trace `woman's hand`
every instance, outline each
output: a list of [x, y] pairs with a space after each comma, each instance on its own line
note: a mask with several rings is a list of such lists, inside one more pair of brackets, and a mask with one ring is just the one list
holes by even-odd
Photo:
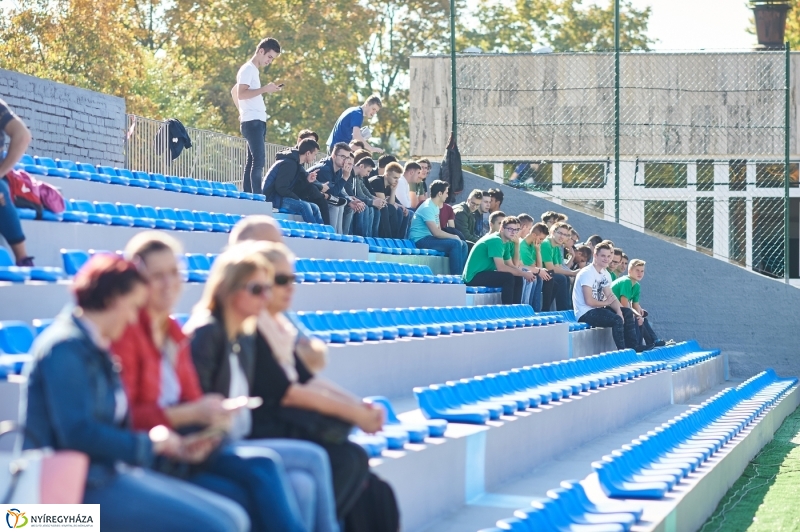
[[358, 427], [366, 433], [373, 434], [381, 430], [384, 422], [384, 411], [379, 406], [365, 403], [362, 406], [363, 411], [357, 424]]

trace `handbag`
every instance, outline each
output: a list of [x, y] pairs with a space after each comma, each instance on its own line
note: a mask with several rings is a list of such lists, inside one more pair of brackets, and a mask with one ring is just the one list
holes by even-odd
[[[55, 451], [44, 449], [22, 450], [22, 442], [18, 441], [12, 452], [0, 452], [0, 505], [15, 504], [82, 504], [89, 465], [88, 455], [72, 450]], [[25, 428], [12, 421], [2, 421], [0, 425], [0, 436], [16, 432], [21, 439], [26, 433]]]
[[340, 444], [346, 442], [352, 429], [353, 425], [340, 419], [311, 410], [289, 407], [281, 407], [278, 414], [288, 432], [284, 437], [302, 439], [322, 444]]

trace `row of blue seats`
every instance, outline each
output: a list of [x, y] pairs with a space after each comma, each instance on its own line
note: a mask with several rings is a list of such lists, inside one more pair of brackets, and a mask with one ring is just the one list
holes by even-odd
[[32, 156], [25, 154], [15, 168], [23, 170], [33, 175], [43, 175], [103, 183], [171, 191], [199, 195], [265, 201], [265, 196], [239, 191], [234, 183], [224, 183], [186, 177], [171, 176], [100, 165], [96, 167], [90, 164], [45, 157]]
[[423, 387], [414, 388], [414, 392], [422, 412], [428, 419], [441, 419], [452, 422], [483, 424], [490, 420], [497, 420], [503, 415], [513, 415], [516, 411], [520, 411], [563, 399], [590, 390], [621, 382], [664, 369], [667, 364], [656, 362], [643, 362], [633, 350], [629, 349], [574, 359], [522, 367], [508, 371]]
[[56, 282], [67, 278], [64, 272], [61, 268], [51, 267], [17, 267], [11, 255], [5, 247], [0, 246], [0, 281], [16, 283], [22, 283], [33, 280], [33, 281]]
[[561, 481], [561, 487], [547, 491], [547, 498], [533, 501], [530, 507], [514, 511], [514, 517], [499, 520], [494, 527], [483, 529], [478, 532], [534, 532], [557, 531], [580, 532], [627, 532], [640, 521], [644, 510], [641, 506], [627, 502], [612, 501], [601, 503], [593, 502], [588, 496], [582, 485], [577, 480]]
[[589, 329], [592, 328], [588, 323], [579, 322], [575, 315], [574, 310], [568, 310], [566, 311], [549, 311], [536, 313], [540, 315], [558, 316], [565, 322], [569, 324], [569, 328], [570, 332]]
[[657, 347], [643, 353], [642, 356], [647, 360], [660, 360], [667, 361], [669, 368], [674, 371], [682, 368], [700, 363], [720, 355], [721, 351], [718, 349], [706, 350], [701, 348], [696, 340], [691, 340], [668, 346]]
[[281, 228], [284, 236], [293, 237], [350, 242], [365, 243], [364, 237], [357, 235], [347, 235], [336, 233], [333, 227], [329, 225], [303, 222], [287, 219], [276, 219]]
[[463, 282], [460, 276], [440, 275], [434, 275], [429, 266], [425, 265], [385, 262], [381, 261], [345, 260], [318, 259], [298, 259], [295, 264], [296, 274], [299, 282], [402, 282], [448, 284], [459, 284]]
[[592, 464], [604, 493], [610, 498], [662, 499], [683, 479], [717, 452], [798, 383], [796, 378], [781, 379], [769, 368], [735, 388], [728, 389], [644, 435]]
[[35, 337], [51, 323], [51, 319], [45, 320], [33, 320], [33, 326], [21, 321], [0, 321], [0, 380], [5, 380], [8, 375], [21, 375], [25, 363], [30, 361], [29, 351]]
[[396, 255], [415, 255], [438, 256], [446, 256], [444, 252], [428, 249], [423, 249], [417, 248], [411, 240], [384, 238], [367, 237], [365, 240], [369, 247], [369, 251], [375, 253], [380, 253]]
[[344, 311], [297, 312], [297, 318], [314, 336], [326, 342], [339, 343], [390, 340], [406, 337], [419, 337], [457, 334], [467, 332], [478, 332], [545, 325], [556, 322], [550, 318], [534, 316], [530, 305], [486, 305], [480, 306], [445, 307], [419, 307], [388, 309], [375, 309]]

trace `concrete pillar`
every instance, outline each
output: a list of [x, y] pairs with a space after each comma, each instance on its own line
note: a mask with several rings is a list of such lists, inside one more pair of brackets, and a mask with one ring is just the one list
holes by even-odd
[[501, 185], [504, 181], [504, 163], [494, 163], [494, 182], [501, 183]]
[[727, 261], [729, 256], [729, 204], [728, 200], [729, 186], [729, 169], [727, 161], [722, 163], [714, 163], [714, 199], [715, 203], [714, 218], [714, 229], [713, 252], [714, 257]]
[[697, 166], [694, 162], [687, 165], [687, 188], [689, 195], [687, 202], [687, 217], [686, 221], [687, 227], [687, 236], [686, 247], [692, 250], [696, 250], [697, 238], [697, 205], [696, 196]]

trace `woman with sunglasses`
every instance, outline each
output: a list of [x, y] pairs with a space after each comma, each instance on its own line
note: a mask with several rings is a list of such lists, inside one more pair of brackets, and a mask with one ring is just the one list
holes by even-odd
[[[138, 234], [126, 245], [126, 256], [135, 261], [150, 284], [147, 301], [140, 313], [138, 322], [128, 327], [124, 335], [112, 345], [112, 351], [120, 358], [123, 380], [130, 400], [134, 427], [145, 431], [157, 425], [164, 425], [179, 432], [196, 434], [203, 430], [226, 433], [238, 411], [217, 392], [203, 395], [191, 357], [188, 340], [181, 331], [179, 324], [169, 317], [183, 290], [177, 257], [183, 253], [180, 244], [167, 234], [153, 231]], [[255, 447], [246, 448], [225, 445], [207, 460], [190, 471], [165, 464], [173, 474], [181, 475], [191, 482], [232, 498], [247, 509], [255, 530], [311, 530], [314, 523], [302, 524], [299, 507], [312, 506], [306, 513], [313, 514], [313, 497], [305, 496], [312, 481], [303, 471], [289, 476], [288, 483], [280, 457], [272, 450]], [[296, 487], [297, 501], [291, 487]]]
[[[184, 329], [191, 339], [191, 354], [198, 372], [200, 388], [205, 392], [224, 398], [252, 395], [253, 375], [255, 362], [253, 329], [255, 317], [271, 294], [274, 280], [272, 267], [257, 250], [265, 244], [250, 242], [234, 246], [216, 259], [201, 299]], [[330, 465], [324, 450], [313, 443], [290, 440], [269, 439], [240, 441], [233, 446], [237, 449], [255, 447], [269, 449], [280, 456], [301, 502], [301, 513], [308, 529], [320, 532], [335, 532], [339, 530], [334, 508]], [[229, 437], [235, 442], [251, 435], [252, 420], [250, 410], [242, 409], [236, 415]]]
[[28, 378], [26, 448], [43, 447], [59, 450], [74, 450], [87, 454], [90, 461], [83, 499], [85, 504], [100, 504], [103, 529], [111, 531], [151, 530], [168, 532], [178, 530], [248, 531], [251, 523], [242, 507], [229, 499], [182, 481], [149, 470], [158, 460], [169, 459], [175, 462], [196, 463], [203, 461], [219, 441], [212, 437], [193, 443], [162, 426], [153, 431], [133, 431], [130, 427], [131, 409], [119, 377], [119, 367], [109, 349], [112, 342], [119, 339], [129, 324], [135, 323], [148, 295], [147, 280], [133, 263], [111, 254], [97, 254], [75, 276], [71, 287], [76, 306], [67, 308], [36, 340], [31, 350], [34, 361]]
[[[387, 520], [392, 523], [398, 519], [394, 497], [390, 487], [368, 471], [368, 459], [362, 448], [347, 439], [348, 428], [354, 425], [369, 433], [379, 431], [383, 424], [383, 411], [368, 404], [315, 373], [309, 366], [323, 369], [318, 359], [310, 360], [318, 351], [307, 340], [297, 343], [298, 331], [284, 314], [291, 306], [295, 279], [292, 253], [283, 244], [267, 244], [262, 252], [273, 266], [275, 273], [273, 289], [257, 319], [256, 356], [254, 371], [253, 393], [264, 400], [264, 404], [253, 412], [252, 438], [293, 438], [314, 441], [322, 446], [330, 456], [337, 513], [345, 522], [345, 529], [349, 531], [366, 530], [385, 530], [383, 518], [374, 519], [375, 503], [376, 490], [386, 494], [394, 505], [394, 516]], [[335, 439], [327, 428], [323, 431], [317, 429], [326, 426], [339, 427], [344, 434], [343, 438]]]

